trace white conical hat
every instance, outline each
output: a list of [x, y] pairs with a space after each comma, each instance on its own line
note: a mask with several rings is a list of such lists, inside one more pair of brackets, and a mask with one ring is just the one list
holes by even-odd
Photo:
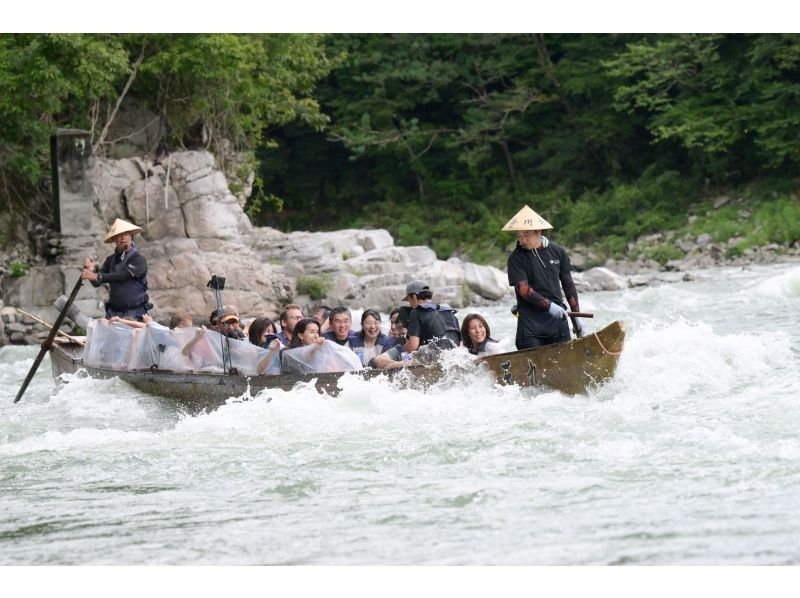
[[113, 242], [113, 238], [117, 235], [122, 233], [129, 232], [133, 235], [141, 233], [142, 229], [131, 223], [121, 219], [117, 218], [111, 226], [104, 242], [108, 243]]
[[526, 205], [501, 229], [504, 231], [518, 231], [537, 230], [552, 229], [553, 226], [528, 206]]

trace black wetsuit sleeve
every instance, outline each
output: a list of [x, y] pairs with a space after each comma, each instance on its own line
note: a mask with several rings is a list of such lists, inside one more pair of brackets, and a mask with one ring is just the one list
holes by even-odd
[[[115, 254], [110, 255], [112, 256], [107, 257], [102, 266], [96, 271], [100, 274], [106, 275], [109, 271], [111, 266], [111, 262]], [[93, 280], [95, 281], [90, 281], [93, 287], [99, 287], [104, 283], [98, 280]]]
[[509, 257], [508, 264], [508, 275], [510, 285], [514, 286], [519, 297], [538, 311], [545, 311], [549, 309], [550, 301], [540, 294], [530, 285], [527, 274], [524, 267], [523, 256], [519, 253], [514, 253]]
[[571, 264], [565, 250], [562, 254], [560, 261], [560, 267], [559, 276], [564, 294], [571, 311], [576, 312], [580, 311], [578, 300], [578, 293], [571, 274]]

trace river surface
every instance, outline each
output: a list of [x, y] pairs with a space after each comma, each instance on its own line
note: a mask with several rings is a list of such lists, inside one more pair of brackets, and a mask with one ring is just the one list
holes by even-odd
[[[76, 378], [57, 388], [46, 359], [20, 404], [11, 403], [37, 352], [37, 347], [4, 347], [0, 357], [0, 564], [538, 564], [542, 565], [605, 564], [800, 564], [800, 267], [796, 264], [702, 271], [693, 282], [582, 295], [581, 309], [598, 315], [586, 325], [591, 331], [619, 318], [627, 322], [628, 338], [616, 379], [582, 397], [496, 385], [482, 373], [461, 374], [426, 393], [395, 388], [385, 380], [365, 382], [347, 375], [337, 399], [304, 387], [232, 399], [217, 411], [187, 416], [171, 401], [142, 394], [121, 382]], [[512, 348], [515, 322], [505, 304], [472, 310], [487, 316], [494, 336]]]

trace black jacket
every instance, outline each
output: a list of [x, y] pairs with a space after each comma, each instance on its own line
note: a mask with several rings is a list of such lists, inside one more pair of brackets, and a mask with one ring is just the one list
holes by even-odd
[[106, 259], [99, 271], [100, 280], [91, 282], [93, 286], [98, 287], [102, 284], [109, 284], [109, 306], [113, 309], [119, 311], [141, 308], [149, 301], [147, 293], [147, 274], [148, 266], [145, 257], [135, 249], [131, 249], [126, 253], [124, 258], [116, 251]]
[[565, 250], [557, 244], [550, 242], [548, 246], [535, 250], [526, 250], [518, 245], [507, 260], [509, 285], [515, 287], [519, 317], [516, 338], [558, 336], [561, 321], [549, 314], [550, 303], [554, 302], [563, 308], [569, 309], [562, 296], [562, 289], [569, 305], [573, 311], [579, 311], [577, 291], [571, 276], [571, 265]]

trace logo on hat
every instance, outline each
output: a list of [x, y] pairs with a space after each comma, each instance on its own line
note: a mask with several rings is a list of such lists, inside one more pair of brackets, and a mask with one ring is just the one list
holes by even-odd
[[553, 229], [552, 225], [534, 211], [529, 206], [525, 205], [502, 229], [504, 231], [519, 231], [538, 230]]
[[113, 242], [114, 237], [123, 233], [129, 232], [133, 235], [143, 232], [141, 228], [127, 221], [117, 218], [110, 228], [105, 238], [104, 242], [109, 243]]

